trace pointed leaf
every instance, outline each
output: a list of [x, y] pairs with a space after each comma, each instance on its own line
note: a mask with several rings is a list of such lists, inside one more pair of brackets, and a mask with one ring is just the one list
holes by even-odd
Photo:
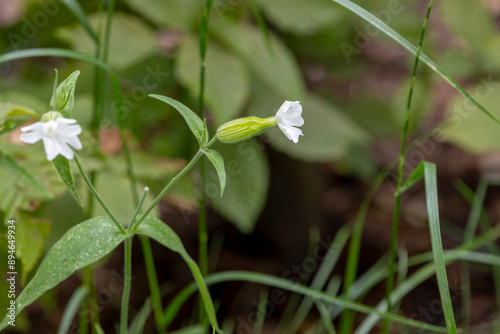
[[210, 149], [206, 151], [204, 151], [204, 153], [212, 163], [216, 170], [219, 178], [220, 186], [220, 197], [224, 196], [223, 195], [226, 183], [226, 173], [223, 159], [219, 152], [218, 152], [214, 150]]
[[[78, 270], [91, 264], [104, 257], [116, 248], [127, 236], [121, 233], [118, 228], [109, 217], [97, 217], [83, 222], [70, 229], [58, 242], [53, 245], [40, 265], [35, 275], [17, 298], [16, 301], [16, 314], [19, 314], [24, 308], [32, 303], [50, 289], [54, 287]], [[0, 330], [4, 329], [7, 325], [9, 318], [5, 317], [0, 324]]]
[[195, 261], [190, 256], [185, 249], [180, 239], [177, 235], [168, 225], [156, 218], [149, 216], [139, 225], [136, 231], [137, 234], [143, 235], [151, 238], [173, 251], [179, 253], [190, 268], [199, 290], [210, 324], [219, 330], [214, 305], [207, 287], [200, 270]]
[[[401, 194], [423, 179], [424, 175], [424, 162], [421, 162], [414, 170], [408, 178], [403, 183], [399, 192], [400, 195]], [[396, 191], [395, 195], [399, 194]]]
[[150, 97], [157, 99], [168, 104], [174, 108], [180, 113], [195, 136], [200, 144], [202, 143], [201, 139], [202, 139], [204, 127], [203, 122], [192, 110], [183, 104], [171, 98], [164, 96], [155, 94], [151, 94]]
[[[77, 70], [68, 76], [57, 88], [51, 99], [49, 109], [52, 111], [57, 111], [61, 113], [64, 117], [69, 118], [73, 108], [74, 102], [74, 93], [77, 79], [81, 72]], [[57, 74], [56, 79], [57, 81]]]
[[63, 181], [67, 187], [70, 193], [78, 204], [83, 207], [83, 203], [76, 189], [74, 181], [71, 173], [69, 164], [69, 160], [64, 157], [60, 155], [53, 160], [54, 165], [60, 176]]
[[21, 166], [17, 164], [15, 160], [14, 160], [9, 156], [0, 151], [0, 167], [14, 174], [19, 177], [20, 181], [29, 186], [39, 194], [43, 197], [50, 198], [52, 197], [49, 191], [46, 189], [39, 183]]

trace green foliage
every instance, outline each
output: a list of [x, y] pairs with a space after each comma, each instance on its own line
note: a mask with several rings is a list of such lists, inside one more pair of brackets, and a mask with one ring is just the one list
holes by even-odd
[[275, 92], [282, 96], [286, 96], [287, 100], [299, 100], [303, 98], [305, 94], [305, 89], [303, 80], [297, 63], [290, 51], [287, 48], [278, 38], [271, 35], [272, 51], [268, 48], [265, 40], [257, 28], [240, 23], [238, 24], [227, 21], [216, 21], [212, 27], [212, 31], [222, 43], [239, 55], [247, 65], [252, 74], [253, 74]]
[[[474, 153], [482, 153], [494, 151], [500, 149], [500, 132], [497, 124], [493, 122], [485, 115], [475, 112], [474, 108], [466, 98], [461, 97], [457, 97], [448, 105], [446, 120], [435, 132], [437, 140], [446, 140], [465, 149]], [[500, 84], [482, 78], [479, 83], [470, 88], [471, 94], [487, 108], [500, 117], [498, 106], [500, 102], [500, 95], [497, 93], [500, 89]]]
[[253, 230], [260, 213], [264, 206], [267, 196], [267, 191], [269, 180], [269, 167], [262, 147], [253, 140], [249, 140], [236, 144], [216, 144], [216, 149], [224, 158], [227, 177], [227, 183], [223, 197], [220, 196], [220, 192], [217, 186], [218, 178], [210, 168], [206, 168], [205, 182], [205, 190], [210, 203], [219, 213], [233, 223], [242, 233], [249, 233]]
[[[111, 36], [109, 48], [109, 58], [108, 62], [111, 67], [117, 70], [123, 70], [130, 66], [138, 63], [150, 55], [156, 50], [155, 45], [156, 44], [153, 30], [136, 16], [122, 13], [118, 13], [114, 15], [111, 28]], [[85, 30], [79, 25], [75, 27], [66, 27], [58, 28], [56, 32], [56, 36], [69, 44], [76, 50], [84, 50], [90, 54], [95, 54], [95, 43]], [[98, 24], [99, 18], [96, 14], [89, 17], [90, 24], [95, 28]]]
[[61, 113], [65, 118], [69, 118], [73, 109], [74, 103], [74, 95], [76, 84], [80, 71], [76, 71], [69, 75], [64, 81], [57, 85], [58, 76], [56, 69], [56, 74], [54, 84], [54, 89], [53, 94], [51, 98], [49, 107], [49, 111], [57, 111]]
[[226, 184], [226, 174], [224, 162], [223, 158], [220, 153], [215, 150], [211, 149], [207, 149], [209, 150], [204, 150], [204, 153], [208, 159], [209, 159], [216, 170], [219, 178], [220, 188], [220, 195], [222, 198]]
[[[206, 104], [210, 109], [215, 121], [215, 125], [220, 125], [229, 120], [236, 117], [240, 112], [250, 93], [249, 81], [249, 77], [247, 69], [241, 59], [214, 43], [211, 43], [208, 49], [206, 57], [206, 63], [210, 65], [206, 68], [205, 98]], [[176, 74], [180, 81], [189, 91], [194, 96], [199, 96], [199, 70], [200, 66], [199, 47], [197, 42], [194, 38], [190, 38], [181, 45], [177, 59]]]
[[336, 23], [341, 16], [329, 0], [311, 0], [306, 2], [299, 0], [259, 0], [257, 1], [268, 18], [282, 30], [300, 35], [309, 35], [327, 27], [334, 27]]
[[66, 186], [72, 196], [78, 204], [82, 207], [84, 206], [76, 188], [75, 184], [70, 168], [69, 164], [69, 160], [64, 157], [60, 155], [53, 160], [53, 163], [62, 180]]
[[197, 284], [210, 324], [219, 330], [214, 306], [207, 287], [199, 268], [194, 260], [190, 256], [185, 249], [180, 239], [170, 227], [161, 221], [153, 217], [148, 216], [137, 229], [136, 233], [142, 235], [149, 237], [157, 241], [164, 246], [173, 251], [179, 253], [189, 267]]
[[[49, 251], [40, 265], [35, 275], [17, 298], [16, 301], [16, 312], [18, 314], [27, 306], [37, 299], [48, 290], [54, 287], [78, 270], [91, 264], [107, 255], [119, 245], [127, 236], [121, 233], [109, 217], [97, 217], [85, 221], [70, 229]], [[8, 319], [6, 316], [0, 324], [0, 329], [5, 329]]]
[[31, 118], [39, 118], [40, 116], [39, 112], [43, 111], [45, 107], [42, 103], [41, 109], [40, 106], [41, 102], [39, 101], [31, 95], [15, 91], [4, 91], [0, 93], [0, 134], [11, 131], [21, 124], [25, 123]]

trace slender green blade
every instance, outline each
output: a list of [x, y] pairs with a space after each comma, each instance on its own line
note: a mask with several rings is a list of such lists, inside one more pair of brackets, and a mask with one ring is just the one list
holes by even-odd
[[73, 294], [66, 307], [57, 333], [59, 334], [63, 334], [67, 333], [70, 327], [72, 321], [74, 317], [80, 306], [89, 292], [88, 288], [84, 286], [80, 286]]
[[84, 206], [83, 202], [80, 197], [78, 193], [71, 173], [69, 164], [69, 160], [64, 157], [60, 155], [53, 160], [53, 163], [62, 180], [67, 187], [70, 193], [77, 203], [82, 207]]
[[[40, 265], [35, 275], [16, 299], [16, 314], [19, 314], [24, 308], [32, 303], [50, 289], [54, 287], [78, 270], [91, 264], [104, 257], [112, 251], [125, 239], [126, 235], [120, 232], [116, 225], [108, 216], [104, 217], [99, 217], [87, 220], [75, 226], [66, 232], [60, 240], [53, 245]], [[5, 317], [0, 324], [0, 330], [4, 329], [7, 325], [9, 318]]]
[[[412, 44], [402, 36], [379, 19], [369, 12], [353, 2], [349, 0], [331, 0], [334, 2], [344, 7], [374, 26], [389, 37], [396, 41], [399, 44], [415, 55], [417, 54], [418, 48]], [[500, 124], [500, 121], [475, 99], [451, 77], [438, 65], [426, 55], [424, 53], [420, 53], [420, 61], [424, 62], [430, 68], [439, 75], [461, 94], [480, 110], [496, 122]]]
[[195, 114], [192, 110], [183, 104], [171, 98], [164, 96], [155, 94], [151, 94], [150, 97], [157, 99], [168, 104], [177, 110], [182, 116], [185, 120], [190, 129], [197, 139], [200, 144], [202, 143], [203, 130], [204, 130], [203, 122], [200, 117]]
[[150, 216], [148, 216], [139, 226], [136, 231], [137, 234], [150, 237], [171, 250], [180, 254], [192, 272], [194, 278], [200, 293], [210, 324], [220, 331], [215, 312], [215, 308], [206, 284], [198, 266], [194, 260], [190, 256], [185, 249], [180, 239], [174, 231], [167, 225], [158, 219]]
[[398, 192], [397, 191], [395, 195], [401, 194], [403, 193], [424, 178], [424, 164], [420, 163], [413, 171], [410, 175], [405, 181], [402, 185]]
[[65, 5], [71, 13], [72, 13], [82, 26], [88, 33], [91, 38], [97, 43], [99, 42], [98, 38], [96, 34], [90, 24], [85, 13], [79, 3], [75, 0], [61, 0]]
[[449, 334], [456, 334], [457, 330], [447, 277], [446, 266], [441, 238], [439, 212], [438, 203], [436, 166], [435, 164], [423, 161], [424, 168], [425, 180], [426, 199], [431, 240], [433, 256], [436, 267], [436, 273], [446, 325]]
[[220, 195], [222, 198], [226, 184], [226, 173], [225, 168], [224, 161], [220, 153], [212, 149], [210, 149], [203, 152], [212, 163], [217, 172], [219, 178], [220, 186]]

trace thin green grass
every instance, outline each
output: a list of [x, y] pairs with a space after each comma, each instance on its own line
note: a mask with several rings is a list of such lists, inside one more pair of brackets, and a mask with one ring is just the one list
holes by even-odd
[[81, 305], [85, 299], [89, 292], [88, 288], [83, 286], [76, 289], [66, 306], [63, 316], [60, 323], [59, 328], [57, 333], [62, 334], [67, 333], [70, 328], [72, 321]]

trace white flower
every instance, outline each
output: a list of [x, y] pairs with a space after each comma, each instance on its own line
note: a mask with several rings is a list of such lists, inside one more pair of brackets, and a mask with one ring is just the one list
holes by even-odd
[[64, 118], [59, 112], [49, 112], [42, 117], [42, 121], [37, 122], [28, 126], [21, 128], [21, 132], [27, 132], [20, 135], [20, 140], [26, 143], [31, 144], [35, 143], [42, 139], [48, 160], [51, 161], [60, 154], [68, 159], [74, 159], [74, 153], [70, 146], [78, 150], [82, 148], [82, 145], [77, 136], [82, 132], [80, 125], [76, 124], [76, 120]]
[[301, 115], [302, 113], [302, 107], [299, 101], [291, 102], [293, 101], [285, 101], [279, 109], [276, 114], [274, 118], [282, 132], [286, 135], [288, 139], [294, 141], [292, 142], [297, 143], [299, 139], [299, 136], [303, 135], [302, 130], [298, 128], [304, 124], [304, 120]]

